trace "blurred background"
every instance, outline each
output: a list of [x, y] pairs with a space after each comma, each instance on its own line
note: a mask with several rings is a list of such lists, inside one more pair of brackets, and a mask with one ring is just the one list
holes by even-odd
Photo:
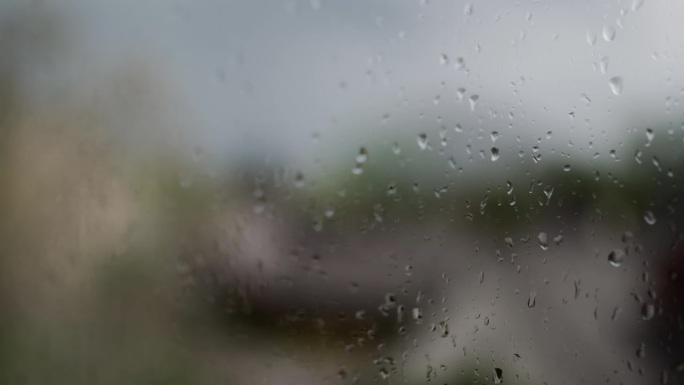
[[0, 3], [0, 363], [1, 384], [527, 384], [680, 384], [684, 379], [684, 106], [684, 3], [674, 0], [569, 1], [307, 0], [162, 1], [158, 0], [5, 0]]

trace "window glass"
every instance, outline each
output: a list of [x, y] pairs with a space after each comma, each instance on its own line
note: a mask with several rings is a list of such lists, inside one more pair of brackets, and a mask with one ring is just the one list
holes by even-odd
[[326, 0], [212, 0], [30, 1], [6, 0], [0, 6], [0, 281], [0, 383], [7, 384], [561, 384], [684, 384], [684, 196], [684, 28], [684, 3], [677, 0], [566, 1]]

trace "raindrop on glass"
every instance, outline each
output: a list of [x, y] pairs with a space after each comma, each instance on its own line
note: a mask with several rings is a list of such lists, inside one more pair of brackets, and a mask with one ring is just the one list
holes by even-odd
[[427, 135], [426, 133], [420, 133], [417, 139], [417, 141], [418, 145], [421, 150], [425, 150], [428, 146], [428, 142]]
[[606, 56], [605, 56], [601, 59], [600, 66], [600, 71], [604, 74], [608, 73], [607, 72], [608, 67], [609, 63], [609, 58]]
[[644, 219], [646, 223], [650, 225], [654, 225], [656, 222], [656, 218], [653, 212], [649, 210], [648, 210], [644, 212]]
[[440, 56], [440, 64], [441, 66], [445, 66], [449, 64], [449, 60], [448, 56], [444, 53], [443, 52]]
[[609, 81], [609, 85], [611, 90], [614, 95], [618, 96], [622, 94], [623, 88], [623, 78], [620, 76], [614, 76], [616, 77], [612, 77]]
[[641, 316], [643, 320], [651, 320], [655, 315], [655, 305], [651, 303], [647, 303], [642, 306], [641, 311]]
[[646, 128], [645, 134], [646, 134], [647, 141], [646, 145], [647, 147], [650, 146], [654, 138], [654, 130], [651, 128]]
[[471, 111], [474, 111], [478, 101], [479, 97], [478, 95], [472, 95], [469, 99], [469, 100]]
[[548, 237], [547, 233], [543, 232], [540, 232], [538, 235], [537, 239], [540, 246], [542, 250], [547, 250], [548, 248]]
[[616, 35], [616, 32], [614, 27], [607, 25], [605, 26], [604, 26], [602, 31], [602, 35], [605, 41], [609, 42], [614, 40]]
[[361, 147], [356, 157], [356, 161], [358, 164], [362, 164], [365, 163], [368, 157], [367, 150], [366, 151], [365, 147]]
[[529, 296], [528, 299], [527, 304], [528, 308], [532, 308], [535, 307], [536, 303], [536, 299], [537, 293], [536, 291], [531, 291]]
[[493, 378], [494, 382], [495, 385], [502, 384], [503, 380], [503, 373], [502, 369], [498, 368], [494, 368], [494, 374]]
[[492, 147], [491, 150], [491, 161], [497, 161], [499, 158], [499, 149], [496, 147]]
[[608, 257], [608, 261], [612, 266], [617, 267], [621, 266], [622, 262], [624, 261], [625, 255], [626, 255], [624, 251], [620, 249], [614, 249], [609, 253]]

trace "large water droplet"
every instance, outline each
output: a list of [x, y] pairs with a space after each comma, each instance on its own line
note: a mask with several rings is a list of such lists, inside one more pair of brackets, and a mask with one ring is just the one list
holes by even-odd
[[602, 35], [605, 41], [609, 42], [614, 40], [615, 38], [616, 32], [614, 28], [614, 27], [607, 25], [605, 26], [604, 26], [602, 31]]
[[494, 374], [493, 378], [494, 382], [495, 385], [501, 384], [503, 381], [503, 374], [502, 369], [498, 368], [494, 368]]
[[543, 251], [548, 249], [548, 237], [547, 233], [543, 232], [540, 232], [538, 235], [537, 239], [539, 244]]
[[493, 161], [497, 161], [499, 158], [499, 149], [496, 147], [492, 147], [491, 150], [491, 160]]
[[611, 90], [614, 95], [618, 96], [622, 94], [623, 88], [623, 78], [620, 76], [614, 76], [616, 77], [612, 77], [609, 81], [609, 85]]
[[608, 257], [608, 261], [612, 266], [617, 267], [621, 266], [622, 262], [624, 261], [625, 255], [626, 255], [624, 251], [620, 249], [614, 249], [609, 253]]

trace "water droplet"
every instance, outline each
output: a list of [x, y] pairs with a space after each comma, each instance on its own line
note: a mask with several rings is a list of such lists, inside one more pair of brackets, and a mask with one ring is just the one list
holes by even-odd
[[463, 57], [458, 57], [456, 60], [455, 64], [454, 66], [457, 71], [462, 70], [464, 70], [466, 67], [465, 61]]
[[569, 164], [565, 164], [567, 165], [564, 165], [563, 170], [567, 172], [570, 171], [571, 171], [571, 166]]
[[586, 39], [589, 45], [592, 46], [595, 44], [597, 38], [595, 33], [591, 31], [588, 31], [586, 34]]
[[646, 147], [650, 146], [654, 138], [654, 130], [651, 128], [646, 128], [645, 132], [647, 140]]
[[426, 133], [420, 133], [417, 139], [417, 141], [418, 145], [421, 150], [425, 150], [428, 146], [428, 142], [427, 135]]
[[495, 143], [498, 138], [499, 138], [499, 134], [498, 131], [492, 131], [490, 135], [490, 136], [492, 143]]
[[623, 88], [623, 78], [620, 76], [614, 76], [616, 77], [612, 77], [609, 81], [609, 85], [611, 90], [614, 95], [618, 96], [622, 94]]
[[653, 212], [649, 210], [648, 210], [644, 212], [644, 219], [646, 223], [650, 225], [654, 225], [656, 222], [656, 218]]
[[509, 180], [507, 180], [507, 191], [506, 191], [508, 195], [511, 195], [514, 189], [513, 183]]
[[442, 53], [440, 57], [440, 64], [441, 66], [445, 66], [449, 64], [449, 60], [448, 56], [444, 53]]
[[465, 16], [470, 16], [473, 14], [474, 10], [474, 8], [472, 4], [471, 3], [467, 3], [464, 7], [464, 8], [463, 12]]
[[386, 380], [388, 379], [390, 375], [388, 371], [384, 368], [382, 368], [379, 370], [379, 374], [382, 380]]
[[295, 175], [294, 184], [295, 187], [300, 188], [304, 186], [304, 176], [301, 171], [297, 171]]
[[416, 324], [421, 324], [423, 320], [422, 310], [419, 308], [413, 308], [412, 312], [412, 316]]
[[466, 89], [464, 88], [458, 88], [456, 94], [457, 98], [459, 102], [462, 102], [465, 96]]
[[510, 248], [512, 248], [514, 246], [514, 242], [512, 238], [510, 237], [506, 237], [504, 240], [505, 244]]
[[356, 157], [356, 161], [358, 164], [362, 164], [365, 163], [368, 157], [367, 151], [365, 147], [361, 147]]
[[636, 351], [636, 356], [639, 358], [644, 358], [646, 354], [645, 351], [645, 344], [642, 342]]
[[496, 147], [492, 147], [491, 150], [491, 161], [497, 161], [499, 158], [499, 149]]
[[533, 290], [533, 291], [530, 292], [527, 303], [528, 308], [532, 308], [535, 307], [536, 303], [536, 300], [537, 292]]
[[641, 311], [641, 316], [643, 320], [651, 320], [655, 315], [655, 305], [651, 303], [647, 303], [642, 306]]
[[608, 73], [607, 72], [608, 67], [609, 63], [609, 58], [606, 56], [605, 56], [601, 59], [600, 66], [600, 71], [604, 74]]
[[620, 249], [614, 249], [609, 253], [608, 257], [608, 261], [612, 266], [616, 267], [620, 267], [626, 255], [624, 251]]
[[469, 100], [471, 111], [474, 111], [478, 101], [479, 97], [478, 95], [472, 95], [469, 99]]
[[548, 248], [548, 237], [547, 233], [543, 232], [540, 232], [538, 235], [537, 239], [540, 246], [542, 250], [547, 250]]
[[498, 368], [494, 368], [494, 378], [493, 376], [494, 384], [496, 385], [501, 384], [503, 381], [503, 374], [502, 369]]
[[636, 163], [641, 164], [642, 164], [641, 158], [642, 154], [642, 151], [638, 149], [637, 149], [634, 156]]
[[363, 168], [361, 164], [360, 163], [356, 163], [354, 167], [353, 169], [352, 167], [352, 174], [357, 175], [361, 175], [363, 172]]
[[616, 32], [614, 28], [614, 27], [607, 25], [605, 26], [604, 26], [602, 31], [602, 35], [605, 41], [609, 42], [614, 40], [615, 38]]
[[633, 0], [631, 5], [631, 9], [632, 11], [636, 11], [642, 7], [644, 3], [644, 0]]
[[398, 143], [396, 142], [395, 141], [392, 147], [392, 151], [395, 155], [399, 155], [401, 153], [401, 149]]
[[448, 160], [448, 164], [452, 169], [456, 169], [457, 165], [453, 157], [450, 157]]

